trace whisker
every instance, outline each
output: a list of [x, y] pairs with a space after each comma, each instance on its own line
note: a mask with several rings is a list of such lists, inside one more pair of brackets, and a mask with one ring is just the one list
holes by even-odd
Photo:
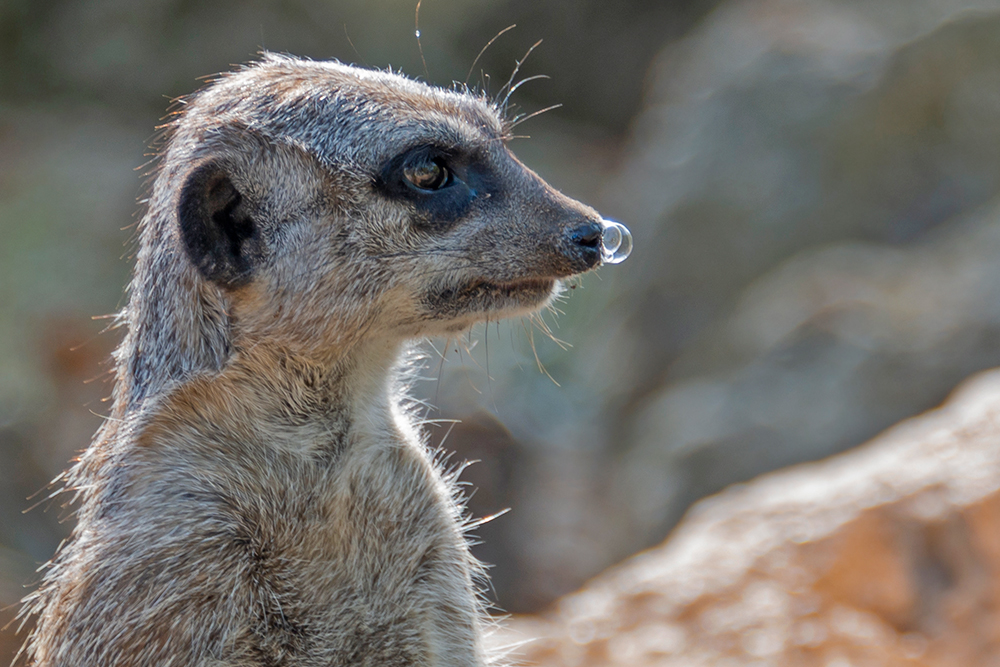
[[495, 400], [495, 395], [492, 388], [492, 378], [490, 374], [489, 363], [489, 349], [488, 345], [489, 331], [489, 319], [487, 316], [484, 331], [484, 344], [486, 359], [486, 373], [488, 388], [490, 395], [490, 399], [493, 405], [494, 412], [499, 413]]
[[508, 103], [510, 96], [510, 89], [523, 64], [530, 55], [542, 42], [541, 38], [536, 43], [532, 45], [521, 59], [517, 61], [514, 69], [506, 84], [498, 92], [498, 96], [507, 91], [502, 103], [498, 107], [502, 114], [505, 114], [508, 107]]
[[464, 84], [467, 88], [468, 84], [468, 81], [475, 67], [479, 60], [489, 47], [501, 36], [512, 29], [516, 27], [516, 23], [511, 25], [497, 33], [482, 49], [478, 54], [474, 60], [465, 79]]
[[[466, 379], [474, 391], [478, 394], [482, 395], [482, 392], [476, 387], [468, 373], [468, 366], [466, 365], [460, 348], [456, 346], [456, 351], [459, 355], [462, 368], [465, 370]], [[470, 359], [475, 363], [474, 357], [472, 355], [470, 350], [466, 346], [466, 349], [469, 353]], [[456, 338], [456, 344], [459, 339]], [[471, 328], [470, 333], [471, 335]]]
[[534, 329], [532, 328], [526, 328], [531, 348], [537, 365], [540, 371], [546, 375], [557, 387], [562, 387], [552, 376], [547, 370], [541, 360], [538, 354], [533, 335]]
[[[450, 338], [446, 338], [441, 352], [439, 352], [440, 361], [438, 369], [437, 385], [435, 391], [435, 396], [434, 400], [435, 404], [440, 405], [439, 399], [442, 381], [443, 379], [443, 369], [446, 357], [448, 347], [450, 343]], [[432, 342], [431, 347], [437, 351]]]
[[571, 345], [557, 338], [554, 334], [551, 329], [545, 321], [540, 313], [534, 313], [529, 316], [532, 322], [536, 324], [543, 333], [544, 333], [563, 350], [567, 350]]
[[351, 47], [354, 52], [365, 66], [368, 66], [369, 64], [366, 60], [360, 53], [354, 44], [350, 36], [347, 28], [347, 24], [345, 22], [344, 26], [344, 33], [347, 40]]
[[516, 90], [524, 84], [534, 80], [545, 79], [551, 79], [550, 75], [540, 74], [523, 79], [513, 86], [509, 91], [508, 96], [513, 94]]
[[418, 0], [415, 12], [415, 33], [419, 51], [424, 70], [425, 75], [428, 79], [430, 78], [422, 47], [421, 39], [421, 35], [419, 27], [419, 13], [422, 2], [422, 0]]
[[509, 124], [509, 129], [511, 129], [530, 119], [549, 111], [559, 108], [563, 106], [561, 103], [558, 103], [534, 112], [523, 117], [516, 119]]

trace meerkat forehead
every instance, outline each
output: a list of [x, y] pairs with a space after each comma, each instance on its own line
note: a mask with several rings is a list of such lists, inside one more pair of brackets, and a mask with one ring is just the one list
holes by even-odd
[[194, 132], [196, 140], [210, 138], [213, 131], [234, 127], [249, 129], [277, 142], [297, 145], [334, 169], [372, 168], [404, 148], [424, 144], [471, 149], [504, 142], [507, 132], [502, 118], [486, 99], [470, 93], [434, 87], [395, 73], [360, 68], [333, 61], [313, 61], [267, 54], [264, 60], [223, 76], [188, 101], [179, 125]]

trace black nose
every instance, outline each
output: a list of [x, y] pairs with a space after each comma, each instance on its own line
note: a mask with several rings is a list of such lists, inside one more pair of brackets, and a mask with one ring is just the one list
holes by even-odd
[[588, 248], [597, 248], [600, 246], [603, 229], [597, 222], [589, 221], [572, 229], [569, 233], [570, 239], [574, 244]]
[[597, 266], [601, 260], [601, 249], [603, 228], [597, 221], [589, 220], [584, 222], [572, 223], [562, 234], [562, 252], [564, 259], [570, 261], [566, 269], [571, 273], [581, 273]]

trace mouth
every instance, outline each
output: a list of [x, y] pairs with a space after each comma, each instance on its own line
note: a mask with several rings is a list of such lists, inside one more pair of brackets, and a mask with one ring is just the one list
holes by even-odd
[[492, 281], [484, 279], [473, 279], [457, 286], [444, 287], [428, 293], [424, 300], [425, 306], [437, 316], [444, 318], [453, 318], [477, 314], [485, 316], [492, 314], [512, 315], [541, 307], [553, 294], [556, 288], [557, 278], [527, 278], [513, 281]]
[[496, 282], [484, 280], [475, 281], [465, 290], [487, 294], [491, 294], [503, 298], [521, 299], [535, 295], [547, 297], [553, 290], [556, 280], [552, 278], [537, 278], [506, 282]]

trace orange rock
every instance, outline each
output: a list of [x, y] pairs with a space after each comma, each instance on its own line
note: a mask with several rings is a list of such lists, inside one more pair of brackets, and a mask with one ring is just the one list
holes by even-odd
[[523, 665], [721, 666], [842, 667], [969, 667], [1000, 662], [1000, 371], [989, 371], [965, 383], [944, 406], [900, 424], [861, 448], [824, 461], [773, 473], [699, 503], [666, 542], [601, 575], [579, 591], [562, 599], [549, 614], [539, 617], [514, 617], [497, 636], [497, 644], [519, 645], [512, 649], [514, 660]]

